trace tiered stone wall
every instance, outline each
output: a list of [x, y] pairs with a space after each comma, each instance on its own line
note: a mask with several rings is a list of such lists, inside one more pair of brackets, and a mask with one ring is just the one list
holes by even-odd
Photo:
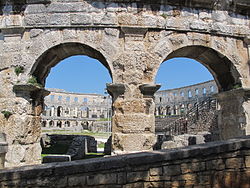
[[250, 186], [250, 136], [242, 138], [234, 139], [222, 142], [215, 142], [204, 145], [199, 145], [172, 150], [164, 150], [156, 152], [148, 152], [105, 158], [70, 162], [56, 163], [34, 166], [29, 166], [12, 169], [8, 169], [0, 171], [0, 187], [90, 187], [101, 188], [105, 187], [120, 188], [145, 187], [156, 187], [175, 188], [179, 187], [190, 188], [205, 188], [209, 187], [218, 188], [243, 188]]
[[[109, 118], [112, 116], [111, 111], [111, 104], [112, 102], [110, 97], [98, 94], [71, 93], [60, 89], [48, 89], [51, 93], [45, 97], [45, 107], [44, 111], [42, 115], [42, 126], [48, 128], [70, 128], [78, 126], [82, 126], [85, 124], [90, 124], [89, 120], [94, 120], [102, 118]], [[109, 127], [108, 132], [112, 129]]]
[[193, 107], [198, 103], [205, 100], [209, 97], [211, 97], [215, 94], [218, 93], [218, 89], [216, 84], [214, 80], [209, 80], [211, 81], [208, 81], [192, 85], [173, 89], [159, 91], [155, 93], [156, 112], [155, 110], [156, 117], [157, 116], [176, 115], [180, 115], [185, 113]]

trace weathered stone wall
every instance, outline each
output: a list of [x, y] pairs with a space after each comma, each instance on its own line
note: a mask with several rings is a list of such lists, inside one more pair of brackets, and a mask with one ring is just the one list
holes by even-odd
[[[250, 87], [249, 62], [249, 39], [250, 34], [249, 23], [249, 2], [243, 1], [231, 1], [221, 0], [216, 2], [211, 0], [203, 1], [129, 1], [92, 1], [74, 0], [60, 1], [54, 0], [36, 1], [6, 1], [1, 1], [0, 24], [0, 86], [0, 110], [10, 111], [13, 115], [8, 118], [0, 113], [0, 131], [6, 134], [9, 147], [6, 157], [6, 166], [13, 166], [40, 163], [40, 146], [39, 142], [41, 130], [40, 117], [44, 103], [44, 96], [49, 94], [37, 86], [43, 85], [51, 68], [63, 59], [73, 55], [87, 55], [100, 61], [109, 71], [113, 82], [107, 88], [113, 97], [112, 150], [114, 154], [152, 150], [155, 140], [154, 114], [155, 106], [153, 94], [160, 87], [154, 83], [157, 72], [162, 62], [168, 59], [176, 57], [186, 57], [195, 59], [207, 67], [213, 75], [218, 86], [218, 92], [230, 91], [237, 86], [242, 87], [244, 91]], [[245, 92], [242, 96], [234, 99], [238, 108], [237, 112], [227, 113], [220, 113], [225, 116], [221, 123], [222, 133], [225, 139], [250, 133], [248, 99]], [[231, 116], [236, 118], [234, 125], [230, 124]], [[221, 110], [227, 110], [223, 102]], [[231, 127], [228, 133], [226, 126]], [[34, 83], [35, 77], [38, 83]], [[239, 131], [231, 131], [239, 128]]]
[[33, 166], [29, 166], [12, 169], [0, 170], [0, 183], [1, 187], [97, 187], [127, 188], [134, 187], [154, 187], [175, 188], [179, 187], [190, 188], [205, 188], [210, 187], [217, 188], [244, 188], [250, 186], [250, 137], [246, 137], [222, 142], [216, 142], [204, 145], [199, 145], [172, 150], [165, 150], [154, 152], [147, 152], [135, 154], [129, 154], [120, 156], [69, 162], [55, 163]]

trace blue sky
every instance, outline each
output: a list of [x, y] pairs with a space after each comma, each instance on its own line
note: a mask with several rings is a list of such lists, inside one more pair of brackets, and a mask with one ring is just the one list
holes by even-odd
[[[86, 56], [72, 56], [62, 61], [53, 68], [52, 68], [50, 73], [46, 80], [46, 88], [58, 88], [66, 90], [66, 91], [82, 93], [96, 93], [103, 94], [107, 83], [111, 83], [112, 81], [108, 71], [100, 62], [94, 59], [90, 58]], [[213, 79], [212, 75], [209, 72], [204, 66], [194, 60], [185, 58], [174, 58], [163, 63], [158, 71], [156, 79], [156, 83], [160, 83], [162, 85], [161, 89], [168, 89], [181, 87], [202, 82]]]

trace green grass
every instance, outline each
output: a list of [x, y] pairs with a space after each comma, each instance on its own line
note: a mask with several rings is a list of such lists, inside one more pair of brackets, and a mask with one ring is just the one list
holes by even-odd
[[60, 134], [75, 135], [82, 135], [91, 136], [99, 138], [107, 138], [112, 134], [110, 133], [97, 133], [88, 131], [80, 132], [75, 132], [64, 130], [44, 130], [41, 132], [51, 134]]
[[103, 157], [105, 155], [102, 153], [87, 153], [87, 154], [84, 158], [84, 159], [97, 158]]
[[104, 148], [105, 144], [104, 143], [100, 143], [100, 145], [99, 143], [97, 147], [100, 148]]
[[108, 118], [101, 118], [96, 121], [110, 121], [112, 119]]
[[42, 158], [49, 155], [50, 154], [41, 154], [41, 156]]

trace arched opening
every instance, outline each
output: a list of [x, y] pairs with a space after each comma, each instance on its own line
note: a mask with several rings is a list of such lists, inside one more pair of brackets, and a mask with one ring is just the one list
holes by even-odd
[[65, 127], [70, 127], [70, 122], [68, 121], [65, 122]]
[[62, 128], [62, 122], [60, 121], [57, 122], [57, 127], [60, 128]]
[[63, 107], [62, 106], [58, 106], [57, 109], [57, 117], [61, 117], [63, 114]]
[[[80, 122], [84, 122], [89, 118], [94, 118], [97, 122], [99, 117], [106, 120], [105, 116], [106, 116], [104, 109], [111, 109], [111, 103], [102, 99], [107, 98], [111, 98], [104, 93], [106, 87], [106, 83], [112, 83], [112, 78], [111, 69], [108, 63], [102, 54], [98, 51], [86, 45], [78, 43], [65, 43], [54, 47], [48, 50], [38, 58], [31, 72], [32, 76], [35, 77], [38, 83], [43, 85], [50, 91], [50, 95], [46, 97], [45, 103], [48, 108], [53, 106], [53, 110], [51, 110], [51, 118], [57, 123], [50, 126], [51, 127], [57, 127], [49, 131], [51, 134], [59, 129], [60, 129], [60, 134], [80, 134], [78, 135], [90, 134], [88, 130], [84, 130]], [[96, 113], [89, 115], [89, 109], [95, 109]], [[108, 122], [111, 119], [109, 115]], [[95, 79], [95, 83], [91, 80]], [[94, 137], [95, 135], [91, 133]]]
[[[161, 92], [155, 94], [156, 109], [160, 109], [163, 104], [157, 102], [159, 97], [162, 101], [166, 101], [164, 105], [171, 105], [172, 109], [170, 115], [176, 115], [175, 117], [167, 116], [165, 121], [156, 119], [157, 130], [156, 131], [156, 135], [165, 135], [166, 140], [163, 149], [174, 147], [178, 145], [176, 140], [183, 139], [183, 134], [187, 138], [190, 136], [195, 136], [197, 145], [201, 139], [202, 142], [213, 141], [219, 139], [218, 113], [216, 108], [214, 94], [220, 92], [228, 91], [232, 89], [237, 85], [241, 85], [239, 73], [236, 70], [233, 64], [229, 59], [213, 49], [201, 46], [187, 46], [174, 51], [167, 56], [158, 72], [156, 79], [156, 83], [162, 84]], [[170, 94], [174, 92], [174, 97], [170, 97], [169, 102], [162, 97]], [[188, 140], [183, 140], [184, 146], [189, 145]], [[160, 70], [166, 65], [168, 66], [166, 70], [162, 71]], [[163, 81], [159, 79], [159, 74], [163, 75]], [[162, 124], [159, 130], [159, 122], [163, 122], [166, 124]], [[199, 65], [199, 67], [193, 67], [193, 63]], [[165, 81], [169, 86], [164, 85]], [[202, 77], [207, 74], [209, 76]], [[180, 65], [176, 65], [180, 62]], [[160, 130], [163, 132], [158, 132]]]
[[54, 127], [54, 121], [51, 120], [49, 123], [49, 127]]

